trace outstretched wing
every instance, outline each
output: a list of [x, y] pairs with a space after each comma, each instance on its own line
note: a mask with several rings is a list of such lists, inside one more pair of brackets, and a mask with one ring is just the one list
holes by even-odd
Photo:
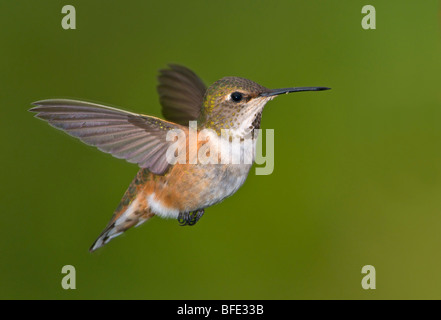
[[194, 120], [198, 119], [201, 109], [205, 93], [207, 88], [201, 79], [191, 70], [183, 66], [171, 64], [169, 65], [170, 69], [161, 69], [158, 78], [159, 84], [157, 88], [159, 95], [160, 102], [162, 106], [162, 113], [167, 120], [188, 126], [188, 122]]
[[29, 110], [37, 113], [36, 117], [44, 120], [56, 128], [63, 130], [70, 135], [79, 139], [89, 145], [95, 146], [100, 150], [119, 158], [125, 159], [129, 162], [136, 163], [142, 168], [147, 168], [155, 174], [163, 174], [167, 169], [169, 164], [166, 159], [166, 151], [172, 142], [166, 141], [167, 132], [172, 129], [183, 128], [176, 124], [153, 117], [137, 114], [98, 104], [74, 100], [52, 99], [34, 102], [35, 107]]

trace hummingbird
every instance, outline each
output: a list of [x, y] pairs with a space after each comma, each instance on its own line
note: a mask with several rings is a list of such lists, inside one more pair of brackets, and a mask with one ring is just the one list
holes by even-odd
[[[260, 128], [262, 112], [267, 102], [282, 94], [305, 91], [318, 91], [331, 89], [326, 87], [296, 87], [277, 89], [269, 89], [245, 78], [231, 76], [220, 79], [207, 88], [202, 80], [191, 70], [181, 65], [171, 64], [167, 68], [159, 71], [157, 91], [165, 120], [155, 117], [131, 112], [91, 102], [65, 99], [51, 99], [34, 102], [30, 111], [36, 113], [35, 117], [46, 121], [52, 126], [100, 150], [139, 166], [139, 171], [127, 189], [108, 224], [89, 249], [91, 253], [131, 228], [139, 226], [155, 216], [177, 219], [182, 226], [194, 226], [204, 214], [205, 209], [222, 201], [236, 192], [244, 184], [253, 163], [203, 163], [191, 161], [190, 156], [186, 154], [184, 162], [170, 163], [167, 157], [167, 150], [176, 142], [167, 138], [167, 133], [173, 130], [179, 130], [186, 135], [191, 134], [190, 121], [196, 121], [195, 135], [199, 135], [205, 129], [209, 129], [208, 142], [213, 151], [222, 151], [226, 148], [230, 148]], [[252, 137], [253, 142], [246, 147], [235, 149], [248, 154], [254, 160], [254, 150], [256, 139]], [[188, 150], [189, 138], [180, 141], [182, 150]], [[202, 148], [202, 144], [198, 142], [196, 148]]]

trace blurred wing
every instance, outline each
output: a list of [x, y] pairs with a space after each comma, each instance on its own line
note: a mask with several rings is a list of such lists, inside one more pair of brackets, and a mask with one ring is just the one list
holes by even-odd
[[162, 113], [167, 120], [188, 126], [188, 122], [194, 120], [198, 119], [203, 102], [204, 96], [206, 91], [206, 87], [200, 78], [192, 71], [185, 67], [171, 64], [173, 65], [169, 65], [170, 69], [162, 69], [158, 77], [159, 83], [157, 88], [159, 95], [160, 102], [162, 106]]
[[129, 162], [136, 163], [142, 168], [147, 168], [155, 174], [163, 174], [167, 169], [169, 164], [166, 159], [166, 151], [172, 142], [166, 141], [167, 132], [171, 129], [183, 128], [181, 126], [153, 117], [132, 113], [114, 108], [88, 102], [58, 99], [34, 102], [35, 107], [29, 110], [37, 113], [36, 117], [44, 120], [54, 127], [62, 130], [89, 145], [96, 146], [99, 150], [111, 154], [117, 158], [125, 159]]

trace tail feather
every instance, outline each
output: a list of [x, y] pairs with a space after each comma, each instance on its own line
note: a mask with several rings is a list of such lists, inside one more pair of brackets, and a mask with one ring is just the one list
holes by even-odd
[[90, 248], [90, 252], [94, 251], [108, 243], [109, 241], [125, 232], [128, 229], [134, 226], [138, 227], [149, 219], [155, 215], [148, 210], [141, 211], [134, 209], [133, 205], [137, 205], [137, 201], [136, 201], [114, 221], [112, 218], [111, 222], [100, 235]]
[[125, 232], [128, 229], [134, 226], [139, 226], [154, 216], [149, 207], [145, 196], [143, 196], [142, 188], [141, 188], [147, 176], [145, 170], [140, 170], [139, 172], [125, 193], [118, 207], [115, 211], [108, 225], [92, 245], [89, 250], [90, 252], [94, 251], [108, 243], [109, 241]]

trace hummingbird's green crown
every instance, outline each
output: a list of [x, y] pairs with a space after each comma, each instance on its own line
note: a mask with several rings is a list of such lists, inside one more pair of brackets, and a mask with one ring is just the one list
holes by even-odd
[[222, 129], [230, 129], [234, 135], [242, 137], [253, 129], [259, 127], [261, 114], [263, 107], [269, 98], [260, 96], [262, 93], [269, 92], [270, 90], [248, 79], [237, 77], [224, 77], [211, 85], [207, 90], [205, 96], [200, 119], [202, 126], [215, 130], [219, 135]]
[[231, 91], [238, 90], [251, 94], [255, 96], [263, 92], [268, 91], [268, 89], [260, 85], [255, 82], [245, 78], [235, 77], [225, 77], [215, 82], [208, 88], [206, 96], [221, 94], [225, 94]]

